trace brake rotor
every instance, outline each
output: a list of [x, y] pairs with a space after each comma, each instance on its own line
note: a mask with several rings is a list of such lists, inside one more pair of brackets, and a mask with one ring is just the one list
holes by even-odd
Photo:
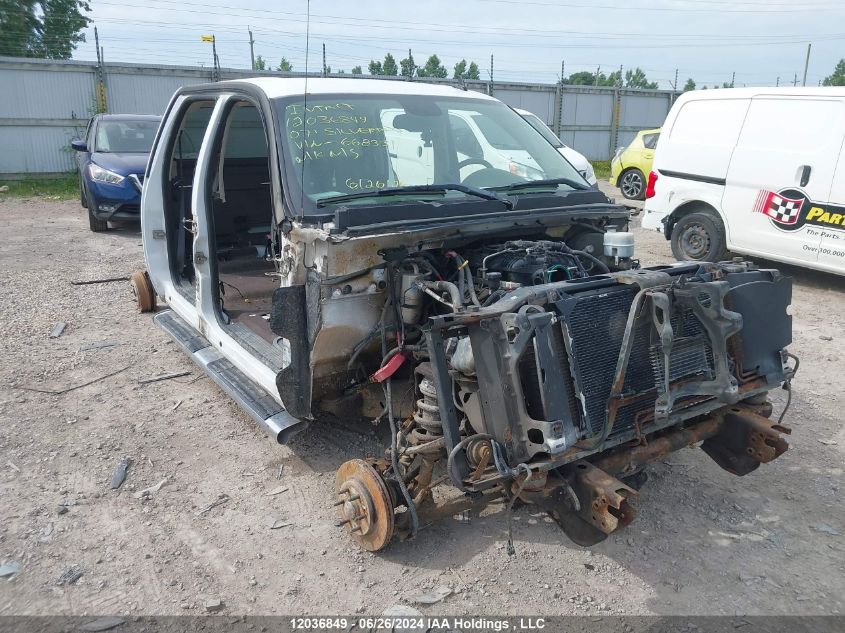
[[137, 271], [130, 276], [130, 285], [133, 297], [137, 305], [139, 311], [143, 313], [154, 311], [156, 302], [156, 296], [150, 280], [146, 271]]
[[377, 471], [364, 461], [359, 459], [352, 459], [339, 466], [336, 476], [336, 488], [337, 500], [335, 504], [341, 523], [353, 539], [363, 548], [373, 552], [384, 548], [391, 540], [394, 530], [394, 507], [387, 486]]

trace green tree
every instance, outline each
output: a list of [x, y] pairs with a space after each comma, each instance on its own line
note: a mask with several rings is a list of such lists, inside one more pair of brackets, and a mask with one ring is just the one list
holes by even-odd
[[688, 78], [685, 85], [684, 84], [683, 91], [685, 91], [683, 92], [692, 91], [696, 89], [696, 85], [695, 81], [691, 78]]
[[638, 67], [633, 70], [628, 70], [625, 74], [625, 86], [629, 88], [657, 89], [658, 85], [656, 82], [649, 82], [643, 70]]
[[355, 75], [359, 75], [363, 74], [362, 68], [359, 64], [358, 66], [354, 66], [351, 70], [351, 74]]
[[54, 59], [69, 59], [78, 44], [86, 40], [81, 31], [89, 24], [90, 18], [83, 14], [91, 11], [88, 0], [0, 0], [0, 56], [35, 57]]
[[455, 65], [453, 78], [457, 79], [463, 77], [466, 79], [480, 80], [480, 71], [478, 65], [474, 62], [470, 62], [468, 66], [466, 60], [463, 59]]
[[621, 71], [615, 71], [606, 76], [602, 73], [599, 73], [594, 85], [612, 87], [622, 86]]
[[259, 54], [255, 59], [253, 65], [253, 70], [266, 70], [266, 60]]
[[368, 67], [368, 71], [370, 75], [383, 75], [382, 63], [378, 61], [371, 60]]
[[293, 67], [290, 61], [286, 57], [282, 57], [279, 64], [276, 69], [277, 71], [284, 72], [293, 72]]
[[417, 67], [415, 66], [414, 58], [409, 50], [409, 56], [405, 58], [400, 61], [400, 73], [402, 76], [410, 78], [414, 76]]
[[399, 71], [395, 59], [391, 53], [387, 53], [384, 58], [382, 66], [382, 74], [388, 76], [397, 76]]
[[573, 85], [595, 85], [596, 81], [596, 75], [588, 71], [581, 71], [571, 74], [569, 77], [565, 79], [563, 83]]
[[435, 53], [429, 57], [424, 66], [417, 69], [417, 75], [420, 77], [445, 78], [448, 76], [447, 70], [441, 63], [439, 58]]
[[825, 86], [845, 86], [845, 59], [840, 59], [835, 68], [833, 73], [825, 78], [821, 84]]

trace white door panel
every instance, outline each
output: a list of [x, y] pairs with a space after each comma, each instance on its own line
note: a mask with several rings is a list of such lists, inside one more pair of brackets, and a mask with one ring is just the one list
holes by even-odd
[[814, 202], [825, 202], [829, 196], [838, 154], [845, 134], [845, 105], [841, 100], [776, 97], [753, 98], [729, 166], [721, 207], [730, 225], [731, 242], [740, 249], [761, 254], [785, 256], [810, 263], [817, 260], [821, 234], [804, 222]]

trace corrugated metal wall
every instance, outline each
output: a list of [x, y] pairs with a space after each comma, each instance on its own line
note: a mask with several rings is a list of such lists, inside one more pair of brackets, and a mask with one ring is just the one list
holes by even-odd
[[[70, 172], [76, 166], [68, 142], [79, 135], [96, 109], [97, 65], [93, 62], [37, 60], [0, 57], [0, 81], [3, 97], [0, 101], [0, 166], [0, 175]], [[511, 106], [534, 112], [559, 134], [563, 142], [594, 160], [608, 160], [617, 147], [627, 144], [638, 130], [661, 126], [675, 96], [672, 92], [522, 83], [488, 83], [468, 81], [468, 88], [490, 94]], [[208, 82], [212, 78], [210, 69], [176, 66], [154, 66], [127, 64], [105, 64], [102, 69], [108, 111], [116, 113], [161, 114], [174, 91], [181, 86]], [[278, 76], [279, 73], [224, 69], [220, 72], [222, 80], [261, 75]]]

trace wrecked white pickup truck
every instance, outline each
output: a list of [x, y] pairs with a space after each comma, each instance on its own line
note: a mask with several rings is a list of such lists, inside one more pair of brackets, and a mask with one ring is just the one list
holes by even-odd
[[340, 523], [361, 546], [372, 551], [414, 534], [423, 520], [496, 501], [538, 503], [579, 544], [595, 543], [635, 518], [632, 504], [648, 461], [697, 442], [723, 468], [742, 476], [785, 452], [787, 428], [771, 420], [767, 391], [788, 385], [798, 363], [785, 349], [791, 340], [790, 279], [741, 261], [641, 268], [634, 257], [628, 212], [591, 187], [567, 161], [519, 115], [490, 96], [449, 87], [397, 81], [281, 78], [234, 81], [180, 89], [167, 108], [145, 177], [141, 222], [147, 271], [132, 278], [141, 309], [153, 310], [158, 296], [170, 306], [154, 320], [279, 443], [326, 413], [350, 419], [368, 416], [390, 426], [392, 440], [383, 458], [350, 460], [338, 468], [335, 504]]

